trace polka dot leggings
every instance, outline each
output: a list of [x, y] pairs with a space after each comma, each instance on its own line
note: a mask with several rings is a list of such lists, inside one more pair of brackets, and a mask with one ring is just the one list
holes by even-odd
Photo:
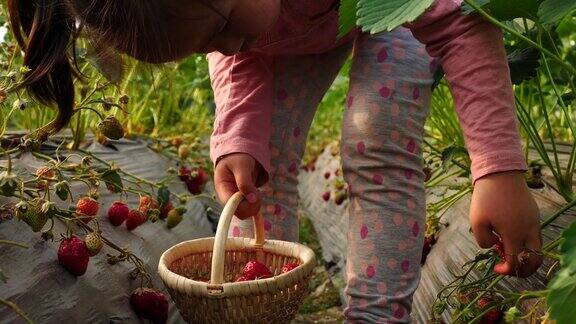
[[[347, 282], [345, 315], [349, 323], [409, 323], [412, 297], [420, 279], [420, 262], [425, 222], [425, 199], [421, 152], [420, 147], [431, 94], [432, 75], [436, 67], [422, 44], [418, 43], [407, 29], [399, 28], [393, 32], [376, 35], [363, 35], [351, 42], [324, 54], [296, 56], [279, 56], [274, 58], [275, 84], [274, 114], [272, 118], [273, 132], [270, 145], [272, 160], [271, 181], [262, 189], [265, 195], [263, 210], [267, 237], [291, 241], [298, 241], [298, 220], [296, 211], [298, 202], [297, 177], [309, 128], [317, 107], [352, 49], [353, 59], [350, 75], [350, 89], [345, 105], [341, 151], [345, 179], [350, 187], [350, 201], [346, 274]], [[233, 219], [230, 236], [252, 236], [252, 222]]]

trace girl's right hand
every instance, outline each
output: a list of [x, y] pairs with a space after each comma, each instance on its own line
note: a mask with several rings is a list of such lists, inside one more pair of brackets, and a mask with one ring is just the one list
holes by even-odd
[[214, 179], [216, 192], [219, 199], [222, 203], [226, 203], [233, 194], [239, 191], [247, 198], [239, 205], [235, 214], [239, 219], [245, 219], [253, 216], [259, 212], [261, 204], [261, 196], [255, 184], [259, 173], [262, 171], [260, 164], [251, 156], [245, 153], [233, 153], [223, 157], [216, 165]]

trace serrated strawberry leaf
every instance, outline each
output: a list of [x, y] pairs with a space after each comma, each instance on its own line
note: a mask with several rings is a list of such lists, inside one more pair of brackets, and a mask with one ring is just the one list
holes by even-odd
[[569, 228], [564, 231], [562, 235], [563, 241], [560, 247], [560, 251], [562, 255], [561, 262], [562, 266], [567, 268], [576, 273], [576, 222], [573, 222]]
[[122, 192], [123, 188], [123, 183], [121, 178], [117, 171], [115, 170], [108, 169], [101, 175], [102, 179], [105, 182], [107, 189], [114, 193], [118, 193]]
[[564, 268], [556, 274], [556, 275], [549, 285], [549, 290], [547, 298], [547, 303], [550, 308], [549, 312], [552, 319], [556, 320], [556, 324], [564, 324], [573, 323], [573, 319], [576, 318], [576, 298], [576, 274], [568, 268]]
[[[475, 3], [492, 16], [500, 20], [507, 21], [519, 18], [528, 18], [534, 20], [537, 18], [538, 10], [540, 3], [544, 0], [475, 0]], [[464, 4], [463, 9], [464, 13], [468, 14], [476, 11], [468, 4]]]
[[379, 0], [358, 0], [358, 23], [362, 28], [363, 31], [368, 31], [373, 34], [385, 31], [390, 31], [406, 23], [412, 22], [420, 16], [427, 9], [434, 3], [434, 0], [389, 0], [385, 1]]
[[164, 186], [163, 186], [158, 189], [157, 197], [157, 201], [161, 204], [159, 205], [163, 206], [167, 203], [168, 203], [170, 196], [170, 192], [168, 188]]
[[538, 15], [541, 23], [548, 24], [556, 24], [573, 11], [576, 10], [576, 1], [572, 0], [544, 0], [541, 4], [538, 11]]
[[518, 49], [514, 50], [508, 54], [508, 62], [510, 70], [512, 82], [516, 85], [520, 84], [524, 81], [534, 78], [537, 74], [537, 71], [540, 66], [540, 52], [533, 48], [526, 48], [522, 49]]

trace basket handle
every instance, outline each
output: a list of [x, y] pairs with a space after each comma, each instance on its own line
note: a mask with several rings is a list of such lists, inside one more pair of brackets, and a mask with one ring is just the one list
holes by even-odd
[[[244, 197], [240, 192], [237, 192], [228, 200], [224, 207], [221, 215], [219, 221], [214, 242], [212, 258], [211, 275], [210, 285], [218, 285], [223, 283], [224, 279], [224, 271], [225, 249], [226, 242], [231, 221], [238, 206], [243, 201]], [[261, 248], [263, 245], [265, 240], [264, 235], [264, 226], [263, 219], [260, 213], [259, 213], [253, 217], [255, 238], [255, 248]]]

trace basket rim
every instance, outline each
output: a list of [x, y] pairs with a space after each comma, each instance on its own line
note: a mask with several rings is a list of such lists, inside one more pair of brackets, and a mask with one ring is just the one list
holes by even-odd
[[240, 237], [228, 237], [226, 241], [226, 250], [261, 250], [265, 252], [294, 257], [300, 259], [300, 265], [291, 271], [274, 276], [270, 278], [239, 282], [228, 282], [214, 285], [206, 282], [194, 280], [178, 274], [170, 270], [167, 266], [176, 260], [191, 254], [200, 253], [211, 253], [215, 238], [207, 237], [182, 242], [175, 245], [166, 250], [160, 257], [158, 268], [158, 273], [166, 286], [177, 291], [192, 295], [218, 298], [266, 293], [273, 293], [301, 282], [309, 277], [316, 264], [316, 259], [313, 250], [300, 243], [275, 240], [266, 240], [262, 247], [254, 247], [255, 239]]

